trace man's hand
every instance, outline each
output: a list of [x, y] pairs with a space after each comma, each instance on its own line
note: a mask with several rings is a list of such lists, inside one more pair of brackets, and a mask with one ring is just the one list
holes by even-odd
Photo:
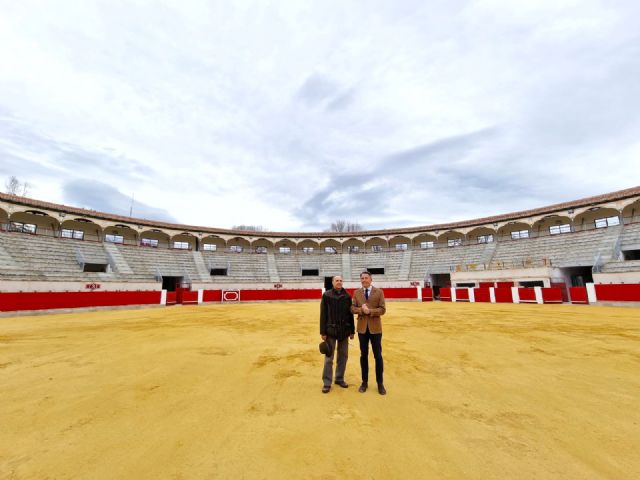
[[367, 304], [363, 304], [362, 309], [363, 313], [367, 315], [370, 313], [370, 310]]
[[326, 335], [321, 335], [322, 340], [325, 341], [326, 341], [327, 337]]
[[354, 334], [351, 334], [349, 338], [352, 340], [354, 339]]

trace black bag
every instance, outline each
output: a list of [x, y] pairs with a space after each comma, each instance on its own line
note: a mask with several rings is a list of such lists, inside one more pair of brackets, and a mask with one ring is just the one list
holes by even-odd
[[325, 341], [321, 341], [319, 345], [319, 352], [329, 357], [331, 356], [333, 352], [329, 343]]

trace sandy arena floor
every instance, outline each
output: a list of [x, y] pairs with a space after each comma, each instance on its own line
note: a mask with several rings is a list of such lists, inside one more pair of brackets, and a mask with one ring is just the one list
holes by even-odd
[[360, 395], [357, 339], [351, 342], [346, 379], [352, 386], [345, 390], [335, 386], [327, 396], [321, 393], [322, 356], [318, 352], [318, 304], [310, 303], [219, 305], [8, 318], [0, 318], [0, 479], [328, 479], [339, 478], [362, 479], [638, 479], [640, 470], [640, 309], [568, 306], [390, 303], [384, 323], [383, 349], [388, 396], [382, 398], [374, 388]]

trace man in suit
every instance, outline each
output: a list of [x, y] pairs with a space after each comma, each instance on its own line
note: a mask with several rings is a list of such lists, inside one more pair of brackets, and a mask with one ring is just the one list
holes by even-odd
[[348, 338], [353, 339], [355, 332], [354, 317], [351, 309], [352, 299], [343, 287], [343, 280], [341, 276], [334, 276], [332, 280], [333, 288], [326, 291], [322, 296], [320, 312], [320, 331], [321, 337], [329, 346], [330, 355], [326, 355], [323, 372], [323, 393], [329, 393], [333, 377], [333, 361], [337, 345], [338, 355], [335, 377], [335, 383], [343, 388], [349, 388], [344, 379], [344, 375], [348, 356]]
[[383, 363], [381, 342], [382, 334], [381, 316], [386, 313], [386, 309], [384, 295], [382, 290], [371, 285], [372, 277], [370, 273], [366, 271], [360, 274], [361, 288], [354, 293], [351, 309], [353, 313], [358, 315], [357, 328], [361, 354], [360, 360], [362, 375], [362, 383], [358, 392], [365, 393], [368, 387], [368, 377], [369, 367], [368, 363], [369, 341], [372, 348], [375, 360], [376, 379], [378, 387], [378, 392], [382, 395], [387, 394], [383, 382]]

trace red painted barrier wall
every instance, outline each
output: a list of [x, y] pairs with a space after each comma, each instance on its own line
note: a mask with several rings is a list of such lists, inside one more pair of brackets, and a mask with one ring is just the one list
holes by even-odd
[[103, 291], [101, 292], [10, 292], [0, 293], [0, 311], [17, 311], [91, 307], [160, 304], [161, 291]]
[[563, 303], [563, 298], [562, 289], [559, 287], [550, 287], [546, 288], [541, 288], [542, 294], [543, 303], [547, 304], [550, 303]]
[[166, 298], [166, 305], [175, 305], [177, 301], [177, 294], [175, 291], [171, 292], [172, 291], [167, 291]]
[[[240, 289], [240, 301], [266, 301], [289, 300], [320, 300], [322, 295], [322, 289]], [[384, 294], [386, 299], [417, 299], [417, 291], [415, 287], [409, 287], [407, 288], [383, 288]], [[205, 290], [203, 293], [203, 302], [221, 302], [221, 290]], [[346, 289], [348, 293], [352, 296], [356, 289]]]
[[596, 297], [598, 301], [620, 301], [618, 302], [631, 301], [640, 302], [640, 284], [595, 284]]
[[479, 288], [474, 288], [474, 298], [475, 302], [483, 302], [490, 303], [491, 301], [490, 292], [490, 288], [486, 287], [483, 287]]
[[515, 286], [513, 281], [508, 281], [504, 282], [497, 282], [496, 287], [498, 288], [502, 288], [511, 287]]
[[440, 289], [440, 300], [443, 301], [451, 301], [451, 288], [447, 287], [443, 287], [441, 288]]
[[495, 286], [494, 282], [479, 282], [479, 288], [495, 287], [493, 286]]
[[181, 303], [184, 304], [197, 304], [198, 298], [198, 291], [183, 291], [182, 294]]
[[518, 288], [518, 293], [520, 302], [523, 303], [536, 303], [535, 289], [533, 288]]
[[203, 302], [221, 302], [222, 298], [222, 290], [204, 290], [203, 293]]
[[456, 301], [464, 302], [468, 302], [469, 300], [469, 292], [468, 288], [457, 288], [455, 289], [456, 295]]
[[175, 291], [175, 295], [176, 295], [175, 299], [175, 303], [178, 304], [182, 304], [183, 302], [183, 295], [185, 292], [189, 292], [189, 289], [185, 288], [183, 288], [178, 287]]
[[572, 287], [569, 289], [570, 295], [571, 303], [580, 304], [588, 304], [588, 297], [586, 287]]
[[414, 287], [401, 288], [400, 287], [396, 288], [383, 288], [385, 299], [417, 299], [417, 289]]
[[494, 289], [496, 303], [513, 303], [513, 299], [512, 292], [511, 288], [507, 287], [503, 287], [501, 288], [499, 287]]
[[256, 289], [240, 289], [240, 301], [263, 301], [286, 300], [310, 300], [315, 299], [320, 300], [322, 293], [321, 289], [266, 289], [262, 290]]
[[567, 285], [563, 282], [559, 282], [557, 283], [551, 282], [549, 287], [557, 287], [561, 289], [562, 299], [563, 302], [569, 302], [569, 297]]
[[433, 301], [433, 289], [430, 287], [423, 287], [422, 290], [422, 300], [423, 302], [428, 301]]

